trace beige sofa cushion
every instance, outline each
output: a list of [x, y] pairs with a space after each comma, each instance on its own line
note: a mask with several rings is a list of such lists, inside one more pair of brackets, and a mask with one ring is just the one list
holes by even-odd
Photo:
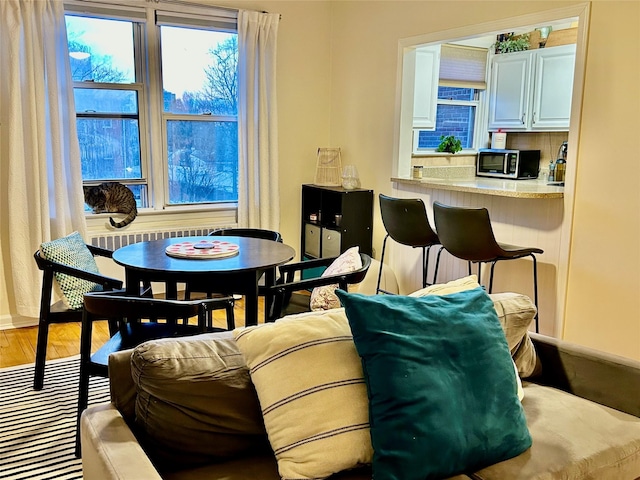
[[252, 380], [257, 390], [270, 443], [277, 458], [280, 476], [284, 479], [317, 479], [371, 462], [373, 452], [371, 446], [366, 388], [361, 365], [344, 309], [332, 309], [324, 312], [288, 316], [273, 323], [234, 330], [234, 334], [250, 368]]
[[189, 337], [157, 340], [144, 343], [135, 349], [131, 358], [132, 374], [137, 390], [135, 423], [143, 446], [160, 470], [179, 469], [267, 448], [268, 444], [257, 397], [244, 360], [230, 331]]
[[472, 477], [478, 480], [503, 480], [508, 479], [533, 480], [632, 480], [640, 477], [640, 418], [618, 411], [553, 388], [525, 382], [525, 397], [523, 403], [529, 429], [533, 439], [532, 447], [521, 455], [476, 472]]
[[528, 333], [528, 329], [531, 325], [537, 311], [535, 306], [529, 297], [521, 294], [508, 292], [509, 293], [498, 293], [489, 295], [493, 302], [500, 322], [504, 331], [511, 354], [521, 378], [526, 378], [537, 373], [539, 367], [534, 345]]
[[445, 295], [465, 291], [480, 287], [480, 285], [477, 281], [477, 275], [470, 275], [468, 276], [453, 280], [443, 284], [434, 284], [418, 290], [409, 294], [410, 297], [420, 297], [430, 295]]

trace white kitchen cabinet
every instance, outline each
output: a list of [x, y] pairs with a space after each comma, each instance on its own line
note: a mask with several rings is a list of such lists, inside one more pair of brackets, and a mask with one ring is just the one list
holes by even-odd
[[440, 45], [435, 46], [421, 47], [416, 49], [415, 54], [415, 76], [414, 97], [413, 120], [413, 128], [435, 130], [436, 124], [437, 100], [440, 60]]
[[526, 129], [527, 119], [527, 113], [529, 105], [529, 89], [532, 51], [527, 51], [496, 55], [492, 61], [490, 88], [489, 130], [500, 129]]
[[569, 129], [575, 60], [576, 44], [540, 49], [535, 56], [535, 77], [534, 82], [535, 88], [533, 94], [531, 128], [534, 130]]
[[489, 109], [489, 130], [494, 131], [500, 129], [508, 131], [541, 131], [568, 130], [569, 126], [576, 46], [572, 44], [562, 46], [496, 55], [492, 60]]

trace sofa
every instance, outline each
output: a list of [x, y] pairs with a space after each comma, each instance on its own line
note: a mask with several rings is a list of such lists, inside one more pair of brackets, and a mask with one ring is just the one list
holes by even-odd
[[[285, 453], [271, 445], [286, 429], [273, 433], [261, 404], [265, 399], [256, 389], [256, 365], [250, 367], [238, 344], [242, 336], [241, 328], [234, 332], [209, 333], [181, 339], [166, 339], [149, 342], [134, 349], [113, 354], [109, 360], [111, 403], [89, 407], [81, 417], [82, 462], [84, 477], [91, 480], [112, 479], [169, 479], [260, 480], [280, 479]], [[612, 355], [525, 330], [536, 311], [527, 297], [509, 293], [490, 296], [498, 314], [519, 378], [521, 404], [532, 441], [531, 447], [512, 458], [448, 477], [456, 480], [557, 479], [632, 480], [640, 478], [640, 362]], [[363, 450], [357, 445], [343, 445], [337, 448], [321, 446], [320, 452], [302, 452], [311, 460], [320, 462], [353, 449], [356, 460], [350, 467], [318, 478], [354, 480], [372, 478], [371, 465], [362, 460]], [[339, 323], [345, 315], [344, 309], [336, 309], [329, 312], [304, 314], [274, 322], [280, 326], [303, 324], [306, 316], [325, 317]], [[322, 422], [327, 415], [304, 410], [299, 418], [292, 413], [293, 426], [311, 415], [313, 423]], [[299, 365], [303, 377], [313, 376], [311, 367]], [[328, 406], [335, 416], [342, 415], [342, 407]], [[338, 355], [332, 355], [339, 371], [343, 363]], [[313, 478], [308, 476], [287, 474], [284, 478]], [[348, 401], [358, 409], [366, 408], [354, 401]], [[520, 338], [513, 340], [513, 332], [518, 329]], [[296, 375], [289, 367], [287, 375]]]

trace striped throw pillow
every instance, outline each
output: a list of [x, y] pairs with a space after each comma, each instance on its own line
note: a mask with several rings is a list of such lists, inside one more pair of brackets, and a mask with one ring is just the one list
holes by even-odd
[[325, 478], [337, 472], [371, 462], [373, 455], [370, 436], [367, 393], [360, 359], [356, 351], [351, 332], [344, 310], [340, 308], [320, 313], [312, 312], [289, 316], [272, 323], [234, 330], [234, 337], [250, 369], [250, 374], [258, 395], [269, 440], [277, 460], [279, 473], [284, 480]]

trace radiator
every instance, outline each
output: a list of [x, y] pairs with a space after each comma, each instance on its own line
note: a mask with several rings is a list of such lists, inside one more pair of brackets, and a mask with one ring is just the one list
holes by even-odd
[[144, 241], [151, 241], [166, 238], [172, 238], [192, 236], [204, 236], [209, 234], [213, 230], [223, 228], [232, 228], [236, 225], [226, 226], [221, 226], [217, 225], [214, 227], [209, 227], [205, 226], [180, 229], [151, 231], [130, 233], [126, 233], [104, 234], [90, 237], [90, 241], [93, 246], [114, 250], [127, 245]]

